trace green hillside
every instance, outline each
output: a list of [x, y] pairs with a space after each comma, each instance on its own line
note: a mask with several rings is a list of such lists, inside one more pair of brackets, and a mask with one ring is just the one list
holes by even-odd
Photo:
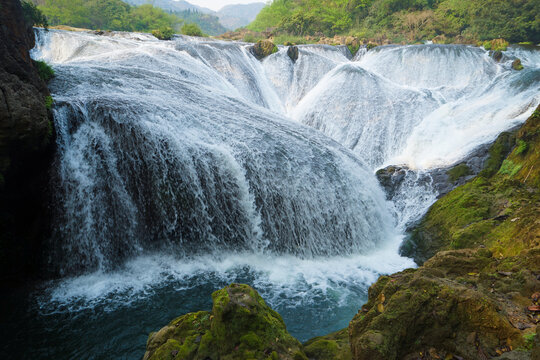
[[65, 25], [82, 28], [106, 30], [127, 31], [149, 32], [154, 29], [165, 28], [169, 27], [173, 29], [178, 29], [182, 21], [176, 16], [167, 13], [160, 9], [148, 4], [137, 6], [132, 6], [120, 0], [43, 0], [35, 2], [48, 20], [50, 26], [59, 25]]
[[255, 21], [248, 26], [249, 30], [261, 32], [270, 29], [275, 33], [302, 36], [312, 35], [319, 36], [348, 35], [381, 41], [386, 40], [393, 42], [414, 42], [433, 38], [439, 36], [448, 41], [460, 41], [471, 42], [503, 37], [511, 42], [530, 41], [540, 43], [540, 0], [274, 0], [272, 4], [267, 6], [260, 12]]

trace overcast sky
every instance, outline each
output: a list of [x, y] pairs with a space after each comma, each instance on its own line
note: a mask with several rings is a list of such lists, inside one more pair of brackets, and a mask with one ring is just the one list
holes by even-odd
[[267, 2], [267, 0], [185, 0], [192, 4], [209, 8], [216, 11], [220, 9], [226, 5], [235, 4], [247, 4], [257, 2]]

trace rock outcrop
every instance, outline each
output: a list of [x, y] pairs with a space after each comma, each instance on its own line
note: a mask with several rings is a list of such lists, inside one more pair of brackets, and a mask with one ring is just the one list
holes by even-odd
[[147, 350], [143, 360], [180, 359], [198, 359], [202, 360], [211, 359], [265, 359], [274, 360], [281, 359], [300, 360], [307, 359], [302, 349], [302, 345], [287, 332], [285, 325], [280, 315], [269, 307], [255, 290], [246, 285], [232, 284], [227, 287], [212, 294], [213, 307], [211, 312], [200, 312], [186, 314], [174, 320], [168, 325], [157, 332], [150, 334], [147, 344]]
[[349, 336], [354, 359], [487, 359], [495, 357], [502, 359], [532, 359], [538, 352], [536, 327], [540, 320], [538, 303], [540, 283], [540, 177], [540, 106], [517, 133], [503, 133], [489, 150], [490, 155], [479, 175], [464, 185], [458, 187], [437, 201], [413, 232], [408, 244], [410, 252], [419, 263], [426, 261], [421, 268], [381, 277], [370, 289], [368, 301], [349, 324]]
[[441, 250], [469, 248], [484, 246], [491, 250], [497, 257], [506, 256], [514, 256], [524, 249], [528, 249], [540, 246], [540, 223], [537, 218], [540, 213], [540, 140], [540, 106], [515, 135], [510, 133], [502, 134], [490, 150], [490, 156], [481, 172], [471, 181], [455, 189], [437, 201], [414, 230], [403, 247], [404, 253], [415, 258], [419, 264]]
[[35, 41], [32, 25], [25, 21], [20, 2], [16, 0], [5, 0], [0, 7], [0, 265], [0, 279], [20, 277], [35, 268], [38, 263], [40, 239], [44, 234], [47, 222], [44, 218], [45, 209], [44, 200], [48, 180], [46, 174], [51, 155], [52, 133], [52, 119], [46, 105], [50, 98], [46, 84], [39, 76], [36, 67], [29, 54], [29, 50], [34, 47]]
[[253, 45], [250, 49], [251, 53], [259, 60], [261, 60], [266, 57], [278, 51], [278, 48], [272, 41], [268, 40], [259, 40], [258, 42]]
[[294, 63], [298, 60], [299, 54], [299, 50], [297, 46], [293, 45], [291, 47], [290, 45], [287, 51], [287, 54], [289, 57], [293, 62]]
[[527, 336], [535, 333], [536, 322], [526, 308], [534, 291], [540, 287], [540, 249], [525, 250], [517, 256], [498, 260], [487, 249], [440, 252], [418, 269], [411, 269], [389, 276], [382, 276], [369, 290], [369, 300], [349, 324], [350, 339], [354, 360], [427, 359], [487, 359], [520, 349], [524, 359], [530, 358], [530, 351], [527, 347]]

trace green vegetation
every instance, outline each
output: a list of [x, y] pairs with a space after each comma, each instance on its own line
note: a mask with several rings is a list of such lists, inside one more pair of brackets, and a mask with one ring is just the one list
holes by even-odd
[[149, 32], [155, 29], [164, 29], [166, 28], [177, 29], [181, 21], [179, 18], [149, 4], [134, 7], [120, 0], [45, 0], [37, 7], [47, 18], [51, 26], [60, 25], [65, 25], [82, 28], [106, 30], [126, 31]]
[[494, 39], [490, 41], [484, 41], [481, 45], [486, 49], [484, 50], [502, 51], [506, 51], [509, 44], [506, 40], [502, 39]]
[[441, 37], [446, 42], [456, 41], [472, 43], [494, 39], [503, 38], [512, 42], [525, 41], [540, 42], [540, 19], [537, 15], [538, 0], [474, 0], [468, 1], [454, 0], [284, 0], [275, 0], [261, 11], [254, 22], [248, 25], [248, 29], [260, 32], [270, 29], [275, 34], [287, 34], [301, 36], [317, 36], [352, 35], [359, 38], [377, 41], [404, 42], [412, 43], [437, 37]]
[[53, 109], [52, 108], [53, 102], [53, 98], [50, 96], [46, 96], [45, 99], [45, 107], [49, 110]]
[[47, 29], [49, 25], [47, 18], [42, 12], [36, 5], [28, 1], [22, 1], [21, 3], [23, 11], [23, 15], [27, 24], [34, 26], [38, 26]]
[[42, 61], [34, 61], [34, 63], [37, 69], [39, 77], [44, 81], [47, 82], [55, 76], [55, 72], [54, 71], [46, 62]]
[[228, 30], [219, 22], [219, 17], [209, 14], [202, 13], [194, 10], [189, 9], [184, 11], [176, 12], [171, 13], [184, 21], [184, 23], [191, 23], [195, 24], [200, 27], [201, 31], [206, 34], [213, 35], [219, 35], [224, 33]]
[[152, 31], [152, 35], [161, 40], [171, 40], [171, 39], [174, 34], [174, 33], [173, 29], [169, 27], [164, 27], [166, 28], [157, 29]]
[[193, 23], [187, 23], [185, 24], [184, 24], [181, 30], [182, 34], [190, 36], [196, 36], [200, 37], [205, 36], [200, 28], [197, 24]]

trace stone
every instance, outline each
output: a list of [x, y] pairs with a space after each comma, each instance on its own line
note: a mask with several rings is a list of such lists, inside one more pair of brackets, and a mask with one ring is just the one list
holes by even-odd
[[250, 47], [250, 52], [259, 60], [261, 60], [270, 55], [278, 51], [278, 50], [277, 46], [271, 41], [266, 39], [264, 40], [259, 40], [257, 43]]
[[288, 51], [287, 49], [287, 54], [289, 57], [293, 62], [294, 64], [298, 59], [299, 55], [299, 51], [298, 47], [293, 45], [294, 46], [289, 46]]

